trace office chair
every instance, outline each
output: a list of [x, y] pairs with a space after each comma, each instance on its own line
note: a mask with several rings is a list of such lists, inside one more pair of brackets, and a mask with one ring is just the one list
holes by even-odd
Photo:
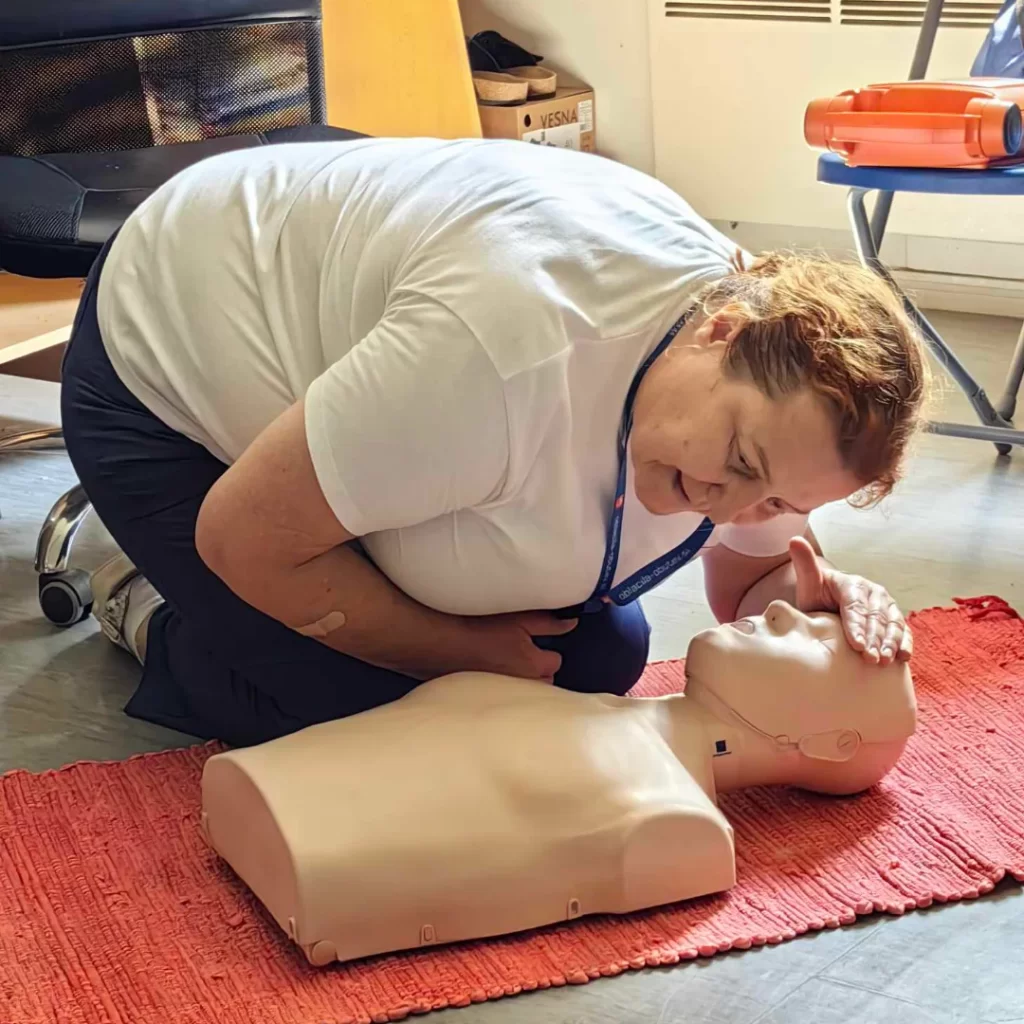
[[[180, 170], [207, 157], [232, 150], [281, 143], [352, 139], [361, 135], [326, 125], [320, 0], [18, 0], [0, 6], [0, 270], [32, 277], [84, 277], [104, 244], [145, 197]], [[35, 553], [43, 613], [56, 624], [68, 626], [88, 616], [92, 602], [88, 573], [68, 567], [74, 537], [91, 508], [88, 498], [78, 485], [58, 500], [44, 522]], [[60, 428], [21, 432], [0, 438], [0, 452], [61, 443]]]

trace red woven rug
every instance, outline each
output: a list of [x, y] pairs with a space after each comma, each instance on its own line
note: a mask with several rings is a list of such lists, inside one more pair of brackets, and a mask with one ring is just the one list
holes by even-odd
[[[84, 763], [38, 775], [17, 771], [0, 778], [0, 1023], [8, 1024], [196, 1024], [336, 1024], [401, 1019], [411, 1013], [478, 1001], [790, 938], [805, 931], [847, 923], [875, 909], [893, 912], [986, 893], [1008, 872], [1024, 881], [1024, 623], [1003, 601], [986, 597], [914, 616], [920, 730], [897, 768], [876, 791], [856, 799], [836, 800], [783, 791], [750, 791], [723, 799], [723, 809], [735, 826], [740, 884], [728, 894], [622, 919], [591, 919], [506, 939], [319, 969], [309, 967], [204, 845], [198, 829], [198, 782], [207, 747], [144, 756], [120, 763]], [[652, 665], [639, 687], [646, 695], [674, 691], [683, 683], [679, 664]]]

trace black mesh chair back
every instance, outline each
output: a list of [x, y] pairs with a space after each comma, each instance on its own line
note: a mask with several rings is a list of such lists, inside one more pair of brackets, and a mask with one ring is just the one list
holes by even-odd
[[273, 144], [353, 139], [357, 134], [326, 126], [320, 0], [0, 0], [0, 270], [36, 277], [80, 276], [128, 215], [168, 178], [199, 160], [230, 150]]
[[0, 8], [0, 153], [27, 156], [51, 153], [112, 151], [200, 141], [227, 135], [257, 133], [325, 121], [319, 3], [287, 4], [257, 0], [12, 0]]

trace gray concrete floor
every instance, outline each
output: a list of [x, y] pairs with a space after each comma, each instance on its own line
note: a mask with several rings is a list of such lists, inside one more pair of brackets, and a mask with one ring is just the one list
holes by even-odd
[[[670, 969], [639, 972], [577, 988], [554, 990], [436, 1015], [437, 1024], [498, 1024], [523, 1021], [551, 1024], [1002, 1024], [1024, 1020], [1024, 979], [1019, 964], [1024, 944], [1024, 897], [1020, 886], [1007, 884], [983, 900], [913, 913], [897, 919], [873, 917], [848, 928], [805, 937], [778, 947], [716, 957]], [[138, 675], [130, 659], [109, 647], [90, 622], [63, 632], [50, 627], [37, 611], [32, 559], [37, 528], [53, 500], [74, 481], [63, 453], [33, 453], [0, 457], [0, 771], [18, 766], [38, 770], [80, 759], [111, 759], [188, 742], [186, 737], [129, 720], [119, 712]], [[928, 436], [920, 441], [907, 482], [882, 508], [864, 513], [841, 506], [820, 510], [813, 523], [828, 554], [843, 567], [883, 580], [907, 609], [948, 603], [953, 595], [997, 593], [1019, 606], [1024, 605], [1024, 449], [1008, 460], [997, 460], [990, 445]], [[653, 657], [680, 656], [692, 631], [708, 623], [697, 569], [684, 571], [644, 603], [654, 626]], [[1018, 325], [994, 318], [941, 315], [935, 319], [991, 392], [997, 395]], [[55, 386], [0, 377], [0, 432], [23, 423], [53, 422], [56, 406]], [[86, 568], [96, 565], [109, 549], [109, 538], [92, 522], [76, 548], [75, 562]], [[943, 398], [945, 416], [968, 416], [963, 397], [950, 391]]]

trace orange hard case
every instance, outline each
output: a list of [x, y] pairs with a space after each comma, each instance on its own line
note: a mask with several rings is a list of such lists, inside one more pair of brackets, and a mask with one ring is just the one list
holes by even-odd
[[957, 168], [984, 168], [997, 161], [1024, 159], [1022, 121], [1024, 105], [1024, 79], [978, 78], [961, 80], [915, 81], [871, 86], [812, 101], [807, 107], [804, 124], [805, 139], [811, 147], [841, 154], [850, 166]]

